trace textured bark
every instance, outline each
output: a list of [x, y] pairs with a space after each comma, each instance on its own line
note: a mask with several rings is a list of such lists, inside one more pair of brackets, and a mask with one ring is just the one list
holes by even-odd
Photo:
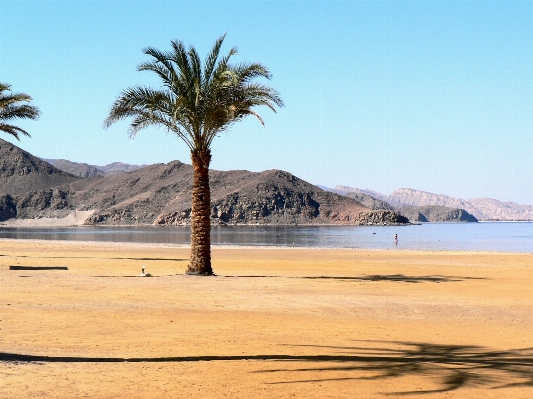
[[209, 166], [211, 158], [210, 150], [206, 151], [195, 151], [191, 153], [192, 164], [194, 170], [192, 200], [191, 225], [191, 253], [190, 262], [187, 270], [187, 274], [205, 275], [212, 275], [211, 258], [210, 248], [211, 244], [210, 239], [210, 198], [209, 175]]

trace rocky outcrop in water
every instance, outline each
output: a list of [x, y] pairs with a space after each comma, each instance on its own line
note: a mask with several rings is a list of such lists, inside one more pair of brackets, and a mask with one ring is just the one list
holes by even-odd
[[405, 216], [412, 222], [479, 222], [474, 216], [462, 209], [456, 209], [447, 207], [432, 205], [434, 206], [407, 206], [395, 207], [396, 211]]

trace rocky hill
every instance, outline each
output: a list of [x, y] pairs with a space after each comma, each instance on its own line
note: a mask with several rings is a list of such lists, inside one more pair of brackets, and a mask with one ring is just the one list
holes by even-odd
[[328, 191], [336, 193], [342, 195], [346, 195], [350, 193], [363, 194], [382, 201], [387, 201], [387, 196], [378, 192], [372, 190], [366, 189], [362, 189], [346, 186], [338, 185], [334, 188], [329, 188], [321, 186], [320, 187]]
[[[139, 224], [172, 225], [190, 225], [192, 179], [193, 171], [191, 166], [177, 161], [166, 164], [151, 165], [134, 171], [105, 177], [97, 175], [89, 178], [81, 178], [59, 171], [43, 161], [38, 161], [67, 177], [58, 184], [45, 189], [0, 195], [0, 221], [45, 220], [46, 218], [72, 220], [72, 214], [87, 215], [86, 224], [126, 225]], [[390, 210], [373, 211], [354, 199], [324, 191], [284, 171], [274, 170], [257, 173], [246, 171], [210, 171], [212, 224], [370, 224], [377, 225], [407, 223], [407, 219]]]
[[115, 162], [102, 166], [95, 166], [104, 172], [106, 176], [114, 175], [132, 171], [143, 168], [149, 165], [144, 164], [140, 165], [135, 165], [119, 162]]
[[63, 159], [42, 159], [55, 167], [65, 172], [81, 177], [85, 178], [99, 175], [100, 176], [104, 176], [105, 172], [96, 166], [83, 163], [78, 163], [70, 161]]
[[481, 198], [464, 200], [459, 198], [455, 198], [439, 194], [435, 194], [406, 188], [402, 188], [393, 192], [388, 198], [388, 202], [394, 205], [410, 205], [414, 206], [433, 205], [443, 206], [463, 209], [474, 216], [479, 220], [495, 220], [506, 221], [533, 220], [533, 206], [529, 205], [521, 205], [511, 202], [504, 202], [488, 198]]
[[468, 202], [471, 206], [472, 213], [478, 215], [478, 217], [484, 220], [491, 220], [502, 221], [506, 220], [515, 221], [533, 221], [533, 206], [529, 205], [522, 205], [512, 202], [503, 202], [495, 199], [487, 198], [478, 198], [474, 199], [469, 199]]
[[[227, 171], [210, 171], [212, 222], [217, 224], [392, 224], [406, 221], [393, 212], [372, 212], [357, 201], [320, 190], [316, 187], [286, 172], [274, 170], [257, 173], [245, 171]], [[168, 164], [157, 164], [126, 174], [90, 181], [80, 181], [61, 188], [66, 191], [73, 191], [72, 201], [81, 210], [98, 209], [87, 221], [88, 224], [132, 224], [185, 225], [190, 224], [192, 179], [193, 171], [190, 165], [175, 161]]]
[[410, 205], [411, 206], [421, 206], [432, 205], [449, 207], [454, 208], [466, 209], [469, 205], [467, 202], [461, 199], [455, 198], [440, 194], [435, 194], [427, 192], [406, 188], [402, 188], [395, 191], [387, 197], [387, 201], [394, 206]]
[[124, 173], [136, 170], [144, 167], [148, 165], [133, 165], [119, 162], [115, 162], [103, 166], [91, 165], [84, 163], [78, 163], [63, 159], [43, 159], [44, 160], [62, 171], [82, 177], [103, 176], [110, 176]]
[[[404, 206], [426, 207], [430, 206], [445, 207], [451, 209], [462, 209], [479, 220], [488, 221], [492, 220], [501, 221], [533, 221], [533, 206], [529, 205], [522, 205], [511, 202], [504, 202], [494, 199], [489, 198], [463, 199], [406, 188], [402, 188], [395, 191], [389, 196], [370, 190], [363, 190], [356, 188], [345, 186], [337, 186], [333, 189], [322, 187], [324, 189], [344, 195], [351, 193], [370, 195], [377, 200], [386, 202], [396, 209], [404, 209], [406, 217], [415, 215], [414, 210], [409, 211], [403, 208]], [[436, 215], [444, 215], [441, 210], [433, 209], [431, 219]], [[452, 213], [462, 217], [468, 218], [466, 214]]]
[[349, 192], [345, 194], [339, 194], [355, 199], [365, 206], [373, 210], [394, 210], [394, 207], [385, 201], [378, 199], [375, 197], [365, 193], [361, 190], [360, 192]]
[[477, 222], [477, 219], [463, 209], [433, 205], [429, 205], [416, 207], [409, 204], [405, 204], [400, 201], [395, 200], [395, 198], [386, 196], [380, 193], [370, 190], [364, 190], [347, 186], [342, 186], [338, 185], [333, 189], [323, 188], [330, 191], [356, 199], [364, 205], [374, 210], [380, 209], [393, 210], [408, 218], [412, 222]]
[[67, 173], [56, 168], [44, 161], [8, 142], [0, 139], [0, 194], [8, 194], [12, 196], [21, 195], [33, 190], [47, 190], [54, 187], [78, 180], [80, 177]]
[[452, 208], [435, 205], [430, 205], [426, 206], [401, 206], [394, 208], [396, 211], [405, 216], [412, 222], [478, 222], [477, 218], [472, 215], [463, 209]]

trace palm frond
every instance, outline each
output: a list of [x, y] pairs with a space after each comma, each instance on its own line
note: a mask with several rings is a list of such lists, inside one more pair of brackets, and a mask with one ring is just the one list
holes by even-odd
[[222, 35], [216, 42], [208, 56], [206, 58], [204, 64], [204, 78], [203, 78], [206, 83], [210, 81], [217, 62], [218, 57], [220, 52], [220, 49], [225, 38], [226, 34]]
[[153, 113], [160, 108], [164, 107], [165, 103], [171, 101], [166, 92], [151, 89], [145, 87], [137, 86], [124, 90], [112, 105], [110, 112], [104, 123], [104, 127], [107, 128], [113, 123], [120, 120], [125, 119], [137, 113]]
[[181, 41], [172, 41], [171, 44], [174, 52], [169, 54], [169, 60], [175, 63], [178, 68], [180, 75], [179, 79], [182, 79], [186, 82], [192, 82], [194, 77], [191, 64], [188, 53], [185, 48]]
[[263, 65], [258, 63], [246, 64], [242, 63], [238, 64], [232, 68], [236, 73], [239, 77], [240, 82], [245, 83], [253, 79], [258, 77], [262, 77], [270, 80], [272, 76], [268, 69]]
[[172, 50], [166, 53], [150, 47], [143, 50], [152, 60], [139, 64], [139, 71], [153, 71], [161, 80], [163, 89], [157, 90], [140, 86], [134, 86], [123, 91], [112, 105], [109, 115], [104, 122], [105, 128], [121, 119], [131, 119], [128, 131], [132, 138], [142, 129], [158, 125], [175, 134], [183, 140], [192, 151], [209, 150], [213, 139], [221, 132], [226, 131], [232, 125], [248, 116], [256, 117], [264, 126], [264, 121], [254, 108], [262, 105], [276, 112], [276, 107], [283, 107], [283, 102], [278, 92], [268, 86], [257, 83], [255, 79], [260, 78], [271, 79], [271, 73], [263, 64], [255, 63], [228, 64], [230, 60], [238, 51], [233, 47], [225, 56], [220, 58], [220, 51], [225, 35], [218, 39], [202, 65], [199, 55], [192, 45], [187, 51], [181, 41], [171, 41]]
[[202, 64], [199, 56], [195, 48], [191, 46], [189, 49], [188, 54], [191, 66], [192, 75], [194, 79], [199, 80], [198, 81], [200, 85], [203, 80], [202, 68]]
[[24, 93], [11, 93], [11, 85], [3, 83], [0, 83], [0, 131], [12, 135], [19, 140], [19, 134], [22, 134], [31, 137], [29, 133], [18, 127], [3, 122], [5, 122], [17, 119], [30, 119], [34, 120], [38, 119], [40, 112], [38, 108], [29, 104], [20, 104], [18, 103], [32, 101], [32, 97]]
[[220, 78], [224, 76], [224, 72], [227, 72], [228, 70], [232, 70], [229, 65], [229, 61], [233, 55], [237, 55], [238, 51], [236, 47], [233, 47], [228, 54], [219, 61], [215, 69], [214, 75], [214, 79]]
[[151, 71], [157, 74], [161, 80], [164, 86], [171, 88], [176, 76], [176, 73], [172, 65], [173, 64], [166, 65], [162, 62], [156, 61], [157, 62], [150, 61], [141, 64], [137, 67], [139, 71]]
[[31, 135], [26, 131], [21, 128], [11, 125], [0, 123], [0, 131], [11, 135], [20, 141], [19, 134], [22, 134], [26, 136], [31, 137]]
[[35, 107], [27, 104], [19, 105], [10, 104], [10, 105], [0, 109], [0, 120], [5, 121], [16, 119], [32, 119], [34, 120], [38, 118], [41, 112]]
[[22, 93], [12, 93], [14, 94], [10, 94], [4, 95], [3, 93], [0, 97], [0, 107], [4, 107], [15, 103], [22, 102], [29, 102], [33, 100], [32, 97], [26, 94]]

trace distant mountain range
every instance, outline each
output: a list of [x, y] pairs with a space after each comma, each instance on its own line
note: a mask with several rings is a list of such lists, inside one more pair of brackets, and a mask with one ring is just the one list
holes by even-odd
[[[71, 223], [102, 224], [135, 224], [180, 225], [190, 224], [192, 178], [192, 167], [179, 161], [152, 165], [131, 165], [117, 162], [103, 166], [92, 165], [64, 160], [40, 159], [10, 143], [0, 139], [0, 222], [39, 221], [43, 223], [60, 220], [78, 220]], [[211, 170], [211, 193], [212, 224], [402, 224], [409, 220], [422, 222], [496, 220], [533, 220], [533, 207], [486, 198], [466, 200], [405, 188], [397, 190], [388, 196], [374, 191], [342, 186], [331, 188], [315, 186], [281, 170], [271, 170], [258, 173], [240, 170], [234, 171], [219, 171]]]
[[[114, 170], [115, 174], [104, 176], [91, 168], [109, 172], [93, 165], [81, 164], [58, 160], [55, 164], [79, 174], [67, 173], [5, 141], [0, 139], [0, 222], [11, 223], [26, 221], [45, 222], [64, 220], [70, 222], [82, 216], [80, 223], [127, 225], [135, 224], [180, 225], [190, 225], [192, 178], [192, 166], [177, 161], [143, 167], [133, 166], [135, 170], [127, 171], [129, 165], [123, 164]], [[246, 171], [220, 171], [210, 170], [212, 224], [321, 224], [384, 225], [408, 223], [408, 219], [390, 210], [372, 210], [352, 198], [325, 191], [302, 180], [287, 172], [274, 170], [257, 173]], [[83, 170], [92, 175], [88, 177], [79, 176], [86, 174]]]
[[[463, 210], [472, 215], [479, 220], [488, 221], [533, 221], [533, 206], [529, 205], [522, 205], [511, 202], [503, 202], [495, 199], [487, 198], [480, 198], [465, 200], [444, 195], [431, 193], [407, 188], [398, 189], [388, 196], [374, 191], [366, 190], [345, 186], [339, 185], [332, 189], [321, 186], [323, 189], [343, 195], [365, 194], [391, 205], [391, 207], [413, 220], [417, 220], [414, 216], [413, 212], [419, 212], [422, 210], [415, 207], [425, 207], [432, 206]], [[430, 213], [436, 211], [435, 207]], [[445, 210], [441, 209], [441, 214]]]
[[43, 159], [43, 160], [63, 171], [78, 176], [86, 178], [96, 176], [110, 176], [124, 173], [136, 170], [148, 166], [146, 165], [133, 165], [119, 162], [115, 162], [103, 166], [91, 165], [84, 163], [79, 163], [70, 161], [63, 159]]

